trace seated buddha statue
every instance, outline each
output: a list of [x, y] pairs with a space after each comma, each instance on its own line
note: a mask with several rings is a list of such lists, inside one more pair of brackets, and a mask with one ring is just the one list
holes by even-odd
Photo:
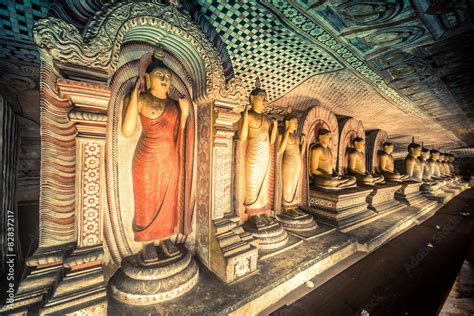
[[387, 181], [391, 181], [400, 182], [409, 180], [409, 176], [405, 175], [401, 175], [394, 167], [394, 159], [391, 154], [393, 151], [393, 144], [389, 142], [385, 142], [382, 146], [383, 150], [379, 152], [379, 169], [382, 174]]
[[384, 178], [383, 175], [378, 176], [374, 176], [368, 173], [366, 169], [366, 164], [364, 152], [365, 145], [365, 141], [363, 138], [357, 137], [352, 142], [353, 147], [350, 151], [349, 156], [349, 174], [355, 176], [357, 183], [361, 183], [367, 185], [372, 185], [384, 182]]
[[457, 181], [461, 180], [460, 176], [456, 175], [454, 166], [453, 161], [454, 163], [455, 158], [453, 154], [448, 154], [447, 157], [447, 162], [448, 168], [450, 175], [454, 177]]
[[423, 174], [421, 163], [418, 158], [420, 157], [421, 153], [421, 146], [413, 141], [408, 146], [408, 154], [405, 159], [405, 173], [409, 176], [410, 180], [418, 182], [422, 182], [422, 178]]
[[419, 158], [421, 164], [422, 170], [422, 181], [423, 181], [425, 185], [426, 186], [421, 188], [425, 188], [428, 190], [436, 190], [440, 185], [440, 183], [434, 179], [433, 179], [432, 175], [433, 171], [429, 162], [430, 154], [430, 152], [428, 148], [424, 148], [422, 144], [421, 155]]
[[325, 129], [321, 129], [318, 133], [318, 144], [311, 149], [310, 168], [313, 179], [313, 183], [317, 186], [323, 188], [336, 190], [349, 187], [354, 186], [356, 182], [356, 178], [353, 176], [340, 176], [336, 174], [333, 164], [333, 156], [329, 146], [331, 139], [331, 134], [329, 130]]
[[430, 158], [428, 159], [429, 167], [430, 165], [431, 178], [437, 181], [443, 185], [445, 184], [445, 182], [441, 173], [440, 169], [439, 162], [438, 163], [440, 153], [438, 150], [434, 149], [433, 148], [430, 152]]
[[443, 178], [450, 179], [452, 178], [449, 173], [448, 167], [446, 161], [446, 156], [444, 153], [440, 153], [438, 161], [440, 172], [440, 173]]
[[424, 183], [434, 182], [434, 180], [432, 176], [432, 169], [429, 162], [430, 156], [430, 150], [422, 145], [421, 154], [419, 158], [419, 159], [421, 163], [422, 171], [422, 179]]

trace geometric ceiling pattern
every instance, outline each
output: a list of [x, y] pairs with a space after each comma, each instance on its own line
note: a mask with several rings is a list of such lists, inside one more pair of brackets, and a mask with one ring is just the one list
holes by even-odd
[[[427, 142], [448, 148], [474, 146], [474, 90], [474, 64], [470, 61], [473, 48], [473, 16], [474, 0], [360, 0], [356, 1], [338, 0], [208, 0], [186, 1], [178, 1], [194, 17], [192, 12], [199, 12], [218, 35], [219, 48], [231, 61], [234, 75], [241, 79], [247, 93], [254, 88], [255, 79], [259, 77], [269, 96], [269, 113], [284, 113], [288, 107], [301, 111], [312, 105], [321, 104], [342, 115], [350, 115], [362, 120], [366, 128], [385, 128], [394, 141], [404, 144], [410, 141], [410, 135], [417, 135]], [[0, 87], [14, 97], [15, 86], [24, 91], [37, 89], [37, 71], [39, 55], [31, 40], [31, 29], [34, 22], [47, 15], [54, 16], [73, 24], [81, 31], [91, 17], [111, 0], [29, 0], [2, 0], [0, 4], [0, 70], [10, 72], [6, 78], [0, 78]], [[29, 99], [15, 109], [26, 117], [34, 115]]]
[[200, 12], [208, 17], [209, 21], [215, 28], [226, 46], [234, 67], [235, 74], [243, 79], [244, 86], [249, 93], [253, 88], [258, 75], [267, 93], [270, 101], [277, 99], [311, 76], [342, 69], [344, 68], [336, 59], [323, 49], [315, 45], [301, 41], [301, 37], [295, 34], [274, 18], [273, 14], [263, 6], [259, 6], [253, 1], [216, 1], [199, 0]]
[[[465, 56], [472, 44], [472, 40], [467, 41], [470, 45], [465, 44], [464, 53], [461, 48], [463, 41], [454, 42], [453, 38], [463, 32], [468, 33], [473, 26], [468, 4], [464, 1], [439, 1], [432, 5], [425, 1], [404, 1], [400, 0], [384, 1], [298, 1], [262, 0], [261, 2], [270, 8], [293, 29], [298, 31], [319, 44], [334, 40], [345, 47], [337, 49], [334, 44], [329, 48], [344, 64], [361, 62], [376, 72], [377, 76], [367, 76], [355, 67], [351, 67], [379, 91], [397, 104], [402, 110], [423, 118], [444, 132], [450, 139], [452, 147], [466, 144], [473, 145], [474, 128], [472, 112], [472, 102], [459, 100], [472, 100], [473, 92], [467, 92], [461, 98], [459, 92], [447, 86], [447, 79], [454, 68], [453, 61], [446, 68], [442, 61], [443, 49], [456, 54], [456, 67], [466, 72], [457, 77], [464, 78], [456, 82], [458, 90], [466, 91], [465, 87], [472, 86], [472, 80], [465, 80], [468, 68], [472, 70], [472, 63]], [[324, 30], [324, 34], [311, 34], [307, 30], [311, 22]], [[352, 55], [349, 59], [338, 51], [348, 49]], [[441, 43], [451, 39], [451, 45]], [[437, 52], [433, 53], [434, 46], [438, 48]], [[379, 78], [384, 78], [382, 83]]]

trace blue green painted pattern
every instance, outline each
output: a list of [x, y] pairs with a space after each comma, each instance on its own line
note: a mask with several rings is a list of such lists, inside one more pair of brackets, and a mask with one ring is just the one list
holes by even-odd
[[242, 78], [245, 87], [248, 93], [253, 87], [256, 76], [260, 76], [263, 87], [267, 92], [270, 101], [277, 99], [297, 86], [305, 80], [317, 74], [343, 69], [343, 65], [328, 52], [291, 31], [266, 8], [254, 1], [211, 1], [199, 0], [200, 9], [220, 35], [226, 46], [234, 67], [236, 74]]

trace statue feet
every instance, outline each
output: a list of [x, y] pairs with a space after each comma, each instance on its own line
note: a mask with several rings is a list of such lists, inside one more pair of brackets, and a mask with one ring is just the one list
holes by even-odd
[[176, 245], [168, 239], [161, 241], [161, 246], [163, 251], [168, 257], [172, 257], [176, 256], [180, 254], [180, 251]]
[[242, 226], [255, 237], [259, 239], [259, 249], [266, 250], [274, 249], [282, 247], [288, 242], [288, 237], [286, 233], [280, 223], [275, 220], [275, 219], [264, 213], [265, 214], [251, 215], [246, 223]]
[[283, 214], [284, 214], [290, 217], [296, 218], [307, 215], [306, 214], [298, 209], [300, 208], [292, 208], [284, 211]]
[[302, 211], [298, 208], [290, 208], [292, 209], [287, 209], [281, 214], [277, 217], [279, 221], [285, 229], [285, 230], [296, 233], [302, 233], [307, 236], [306, 232], [312, 232], [316, 231], [317, 225], [312, 216]]
[[160, 245], [158, 249], [153, 242], [146, 243], [143, 245], [143, 249], [141, 253], [141, 257], [143, 261], [143, 263], [148, 265], [158, 263], [163, 261], [167, 261], [172, 258], [179, 256], [182, 252], [180, 250], [171, 240], [168, 239], [160, 241]]
[[153, 242], [148, 242], [150, 243], [145, 243], [143, 247], [142, 256], [143, 262], [148, 264], [151, 263], [158, 262], [159, 260], [158, 253], [155, 246]]
[[255, 228], [259, 229], [264, 228], [267, 224], [267, 222], [259, 215], [252, 215], [254, 216], [250, 216], [249, 221]]
[[275, 224], [276, 220], [266, 214], [259, 214], [257, 215], [253, 215], [249, 218], [249, 222], [257, 229], [264, 229], [264, 228], [272, 225]]

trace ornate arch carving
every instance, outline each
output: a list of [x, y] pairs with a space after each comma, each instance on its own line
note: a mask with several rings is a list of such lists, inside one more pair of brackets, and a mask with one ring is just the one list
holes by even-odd
[[337, 170], [340, 175], [347, 174], [348, 160], [348, 149], [352, 147], [352, 141], [357, 137], [365, 138], [365, 133], [364, 128], [361, 121], [348, 117], [350, 118], [344, 118], [340, 120], [339, 125], [340, 134], [339, 135], [338, 155]]
[[302, 133], [307, 136], [307, 147], [303, 162], [302, 175], [302, 202], [308, 204], [309, 202], [308, 198], [309, 182], [309, 168], [310, 150], [316, 143], [318, 131], [322, 128], [330, 130], [332, 135], [331, 150], [333, 154], [333, 164], [335, 167], [337, 160], [339, 132], [337, 119], [334, 113], [321, 106], [314, 106], [303, 113], [299, 118], [298, 134], [301, 138]]
[[36, 44], [58, 62], [92, 68], [110, 75], [117, 69], [121, 46], [128, 41], [140, 40], [154, 44], [160, 44], [167, 50], [191, 64], [194, 71], [202, 76], [204, 80], [195, 83], [193, 100], [199, 103], [214, 99], [224, 99], [242, 103], [239, 80], [232, 78], [226, 82], [222, 65], [217, 52], [210, 41], [189, 16], [182, 13], [175, 6], [162, 4], [156, 0], [150, 1], [122, 1], [106, 7], [89, 21], [82, 35], [75, 26], [56, 18], [41, 19], [35, 26], [33, 31]]

